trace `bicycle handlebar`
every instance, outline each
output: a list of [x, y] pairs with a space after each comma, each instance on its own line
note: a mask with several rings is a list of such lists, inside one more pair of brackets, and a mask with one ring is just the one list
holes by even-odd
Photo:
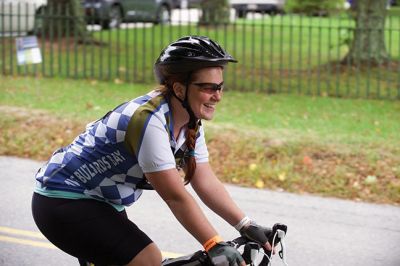
[[[244, 250], [242, 254], [241, 254], [247, 264], [253, 265], [255, 259], [255, 255], [253, 251], [258, 251], [262, 249], [261, 245], [250, 240], [243, 236], [242, 236], [228, 242], [229, 243], [233, 244], [234, 247], [237, 248], [244, 246]], [[284, 255], [284, 244], [282, 244], [283, 238], [285, 237], [287, 230], [287, 226], [280, 223], [276, 223], [272, 228], [270, 235], [268, 237], [268, 241], [272, 247], [276, 247], [281, 242], [282, 248], [279, 252], [280, 257], [286, 265]], [[257, 265], [261, 266], [265, 266], [269, 265], [271, 259], [272, 251], [264, 250], [264, 255], [262, 261]]]
[[[243, 245], [243, 251], [241, 254], [246, 263], [250, 265], [267, 266], [270, 264], [272, 251], [264, 250], [260, 244], [254, 242], [243, 236], [239, 237], [227, 242], [230, 245], [234, 247], [239, 250]], [[206, 252], [201, 250], [189, 255], [173, 259], [169, 259], [165, 260], [161, 265], [166, 266], [213, 266]], [[280, 243], [281, 243], [281, 250], [279, 251], [279, 255], [285, 265], [287, 265], [285, 258], [285, 247], [283, 241], [287, 231], [287, 226], [281, 223], [277, 223], [272, 227], [272, 231], [268, 237], [268, 242], [274, 247]], [[262, 260], [256, 265], [257, 253], [262, 253], [263, 255]]]
[[[284, 249], [285, 247], [282, 241], [284, 240], [282, 239], [286, 236], [287, 230], [287, 226], [283, 224], [278, 223], [273, 226], [272, 231], [269, 237], [268, 236], [268, 241], [274, 248], [277, 244], [281, 243], [281, 249], [279, 252], [279, 254], [284, 263], [286, 264], [284, 256]], [[266, 251], [266, 254], [270, 259], [272, 251]], [[265, 264], [268, 265], [268, 264], [269, 263]]]

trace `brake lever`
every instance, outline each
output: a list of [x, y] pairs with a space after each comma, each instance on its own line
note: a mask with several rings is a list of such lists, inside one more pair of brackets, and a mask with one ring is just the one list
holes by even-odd
[[[270, 265], [270, 262], [272, 258], [272, 251], [277, 244], [281, 243], [281, 247], [282, 246], [282, 242], [286, 234], [287, 230], [287, 226], [283, 224], [278, 223], [273, 226], [273, 227], [271, 232], [268, 237], [268, 241], [270, 244], [272, 248], [272, 250], [264, 250], [265, 255], [259, 265], [262, 266], [266, 266]], [[285, 261], [285, 260], [281, 258], [286, 256], [284, 254], [285, 252], [286, 251], [281, 251], [285, 249], [284, 247], [279, 253], [278, 253], [282, 260], [285, 265], [287, 265]]]
[[278, 254], [279, 254], [279, 256], [282, 260], [282, 261], [286, 266], [288, 265], [286, 261], [286, 246], [284, 240], [286, 233], [286, 232], [279, 230], [277, 232], [280, 239], [281, 249]]
[[[266, 266], [270, 265], [271, 256], [273, 252], [265, 249], [265, 248], [254, 242], [248, 242], [248, 239], [242, 236], [227, 242], [233, 247], [237, 248], [244, 245], [244, 251], [242, 255], [244, 259], [247, 264], [254, 262], [256, 255], [257, 255], [255, 249], [259, 252], [261, 248], [264, 255], [261, 261], [258, 265], [261, 266]], [[280, 243], [281, 245], [281, 249], [278, 253], [283, 263], [287, 266], [286, 259], [286, 247], [284, 241], [286, 234], [287, 230], [287, 226], [283, 224], [277, 223], [272, 228], [271, 232], [268, 237], [268, 241], [271, 245], [274, 244], [273, 248]], [[254, 265], [253, 263], [249, 265]]]

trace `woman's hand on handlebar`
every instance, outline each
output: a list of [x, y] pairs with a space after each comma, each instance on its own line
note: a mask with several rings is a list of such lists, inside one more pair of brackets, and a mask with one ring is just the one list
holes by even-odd
[[234, 266], [244, 266], [246, 265], [241, 255], [238, 251], [238, 250], [231, 246], [225, 242], [219, 242], [207, 252], [213, 265], [218, 266], [227, 266], [225, 265]]
[[269, 235], [272, 233], [272, 229], [268, 227], [261, 226], [254, 222], [255, 221], [250, 221], [248, 224], [244, 225], [240, 231], [240, 234], [253, 241], [263, 246], [263, 248], [274, 253], [275, 253], [275, 250], [272, 250], [272, 247], [268, 240]]

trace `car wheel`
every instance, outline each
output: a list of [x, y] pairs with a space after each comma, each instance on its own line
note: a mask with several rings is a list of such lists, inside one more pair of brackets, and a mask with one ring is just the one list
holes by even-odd
[[165, 5], [161, 5], [157, 13], [156, 22], [156, 23], [165, 24], [171, 22], [171, 12], [169, 8]]
[[120, 25], [122, 21], [122, 13], [120, 7], [116, 5], [115, 5], [111, 7], [109, 14], [109, 19], [102, 21], [101, 25], [103, 29], [106, 29], [119, 28]]

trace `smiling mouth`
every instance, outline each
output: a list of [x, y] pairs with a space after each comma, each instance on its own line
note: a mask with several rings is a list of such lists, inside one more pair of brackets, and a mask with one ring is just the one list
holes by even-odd
[[215, 109], [215, 104], [204, 104], [204, 107], [205, 105], [208, 109], [209, 108]]

